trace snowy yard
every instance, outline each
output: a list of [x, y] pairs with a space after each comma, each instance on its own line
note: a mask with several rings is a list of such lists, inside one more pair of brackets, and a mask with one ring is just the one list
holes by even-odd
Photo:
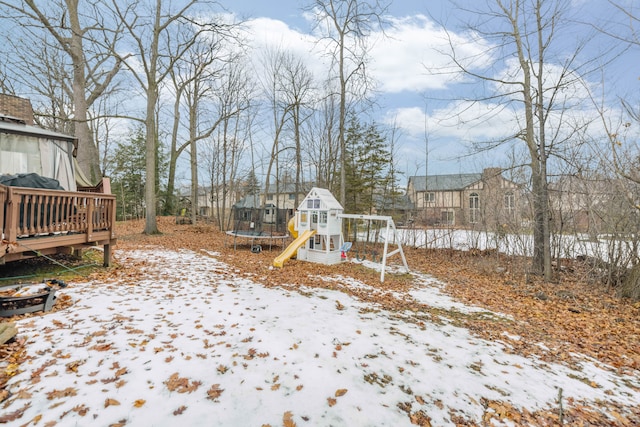
[[[4, 417], [15, 417], [14, 425], [73, 426], [77, 425], [184, 426], [346, 426], [452, 425], [463, 422], [519, 425], [521, 413], [558, 408], [560, 388], [564, 402], [597, 407], [599, 400], [626, 407], [640, 402], [640, 376], [619, 376], [605, 366], [583, 358], [578, 370], [505, 353], [502, 343], [481, 340], [443, 318], [441, 323], [425, 323], [419, 312], [392, 313], [338, 291], [308, 287], [297, 291], [266, 287], [239, 274], [215, 253], [148, 248], [134, 251], [117, 251], [120, 263], [137, 266], [138, 274], [111, 282], [78, 283], [62, 291], [74, 299], [72, 308], [18, 322], [21, 335], [28, 337], [28, 360], [7, 386], [12, 395], [3, 405]], [[415, 298], [451, 313], [501, 316], [457, 303], [438, 291], [441, 285], [423, 274], [414, 276], [415, 290], [396, 298]], [[369, 287], [350, 278], [332, 277], [343, 287]]]

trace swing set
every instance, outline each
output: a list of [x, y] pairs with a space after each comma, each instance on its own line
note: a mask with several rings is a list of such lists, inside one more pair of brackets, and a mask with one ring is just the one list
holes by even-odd
[[[385, 269], [388, 258], [399, 253], [405, 270], [408, 274], [409, 270], [395, 224], [391, 216], [346, 214], [339, 214], [338, 217], [347, 220], [346, 232], [346, 236], [345, 240], [350, 239], [352, 241], [346, 241], [343, 247], [343, 254], [350, 250], [354, 250], [356, 259], [360, 262], [365, 261], [368, 254], [374, 263], [380, 261], [382, 265], [380, 282], [384, 282]], [[393, 250], [389, 253], [389, 246], [390, 242], [397, 245], [397, 249]]]
[[351, 249], [355, 254], [355, 259], [360, 262], [367, 260], [367, 254], [369, 254], [372, 262], [376, 262], [376, 258], [378, 254], [378, 249], [379, 245], [378, 241], [379, 229], [374, 226], [371, 221], [366, 221], [359, 219], [351, 219], [350, 217], [346, 227], [345, 247], [347, 252]]

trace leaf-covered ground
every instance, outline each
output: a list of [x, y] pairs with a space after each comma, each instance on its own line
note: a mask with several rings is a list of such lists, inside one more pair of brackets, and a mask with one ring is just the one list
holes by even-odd
[[[475, 336], [499, 344], [506, 353], [523, 356], [538, 363], [558, 364], [567, 367], [580, 382], [596, 390], [604, 388], [583, 367], [585, 359], [626, 379], [625, 387], [636, 393], [640, 392], [638, 371], [640, 367], [640, 305], [620, 300], [610, 293], [590, 282], [588, 270], [580, 264], [565, 262], [556, 284], [547, 284], [522, 274], [521, 260], [492, 253], [466, 253], [443, 250], [405, 249], [410, 269], [436, 277], [440, 281], [422, 287], [415, 275], [387, 273], [385, 282], [380, 284], [379, 273], [365, 265], [349, 262], [334, 267], [290, 260], [283, 269], [273, 269], [270, 264], [281, 248], [275, 247], [270, 252], [264, 243], [262, 253], [251, 253], [244, 244], [234, 250], [232, 238], [206, 225], [175, 225], [172, 218], [161, 218], [162, 235], [142, 236], [142, 222], [129, 222], [118, 227], [119, 240], [116, 254], [152, 245], [174, 251], [188, 249], [195, 252], [212, 251], [233, 270], [215, 272], [221, 276], [244, 277], [267, 288], [280, 288], [317, 297], [308, 290], [318, 288], [345, 294], [344, 300], [335, 300], [335, 310], [345, 310], [346, 300], [389, 314], [391, 320], [410, 324], [416, 330], [428, 331], [431, 325], [450, 325], [467, 329]], [[600, 399], [596, 405], [564, 398], [558, 393], [556, 404], [546, 408], [528, 409], [512, 404], [506, 392], [502, 398], [480, 399], [476, 404], [484, 409], [480, 417], [451, 413], [448, 420], [459, 425], [474, 425], [508, 423], [538, 425], [557, 425], [561, 421], [568, 425], [636, 425], [640, 423], [640, 410], [637, 406], [620, 404], [616, 399]], [[14, 343], [3, 347], [2, 411], [11, 410], [8, 414], [0, 415], [0, 421], [22, 425], [37, 421], [21, 418], [27, 408], [16, 408], [16, 396], [11, 396], [5, 383], [19, 373], [25, 363], [36, 363], [32, 356], [25, 356], [31, 344], [20, 338]], [[114, 268], [94, 272], [88, 279], [94, 282], [114, 283], [127, 277], [131, 281], [144, 280], [152, 269], [143, 262], [126, 262], [116, 256], [117, 263]], [[163, 384], [170, 392], [188, 394], [200, 387], [206, 387], [209, 400], [216, 400], [225, 394], [221, 384], [202, 384], [175, 371], [166, 377]], [[433, 418], [421, 407], [428, 408], [428, 396], [416, 393], [406, 387], [402, 390], [409, 397], [394, 408], [405, 412], [409, 424], [430, 425]], [[460, 302], [477, 308], [467, 311], [430, 303], [428, 292], [434, 287]], [[353, 386], [336, 386], [335, 394], [326, 397], [326, 405], [333, 408]], [[372, 370], [363, 380], [380, 387], [386, 384], [385, 376]], [[241, 355], [244, 360], [259, 360], [264, 353], [257, 345]], [[109, 365], [114, 384], [126, 377], [122, 362], [121, 366]], [[56, 389], [50, 400], [65, 398], [64, 393], [78, 393], [75, 386]], [[56, 312], [72, 310], [75, 303], [64, 298], [56, 304]], [[281, 425], [295, 425], [295, 412], [283, 411]], [[483, 376], [488, 369], [480, 362], [473, 362], [469, 369]], [[120, 405], [117, 397], [105, 397], [104, 409]], [[267, 388], [279, 388], [283, 381], [274, 377]], [[219, 364], [217, 375], [224, 375], [231, 365]], [[177, 416], [188, 410], [186, 405], [175, 408]], [[344, 343], [336, 343], [334, 353], [341, 354]], [[77, 406], [73, 412], [82, 415], [88, 408]], [[65, 369], [83, 369], [68, 361]], [[98, 343], [93, 352], [109, 351], [110, 347], [100, 348]], [[145, 404], [142, 397], [136, 401], [141, 407]], [[439, 401], [431, 399], [437, 411]], [[358, 286], [345, 285], [352, 282]]]
[[[526, 276], [522, 259], [502, 256], [494, 253], [471, 253], [462, 251], [413, 249], [404, 247], [404, 251], [410, 268], [433, 276], [443, 282], [442, 290], [463, 302], [481, 306], [490, 310], [510, 315], [515, 321], [506, 323], [462, 318], [458, 320], [485, 338], [505, 337], [503, 331], [525, 339], [510, 341], [515, 351], [525, 355], [534, 354], [544, 359], [570, 361], [572, 353], [584, 354], [616, 367], [624, 372], [640, 370], [640, 304], [619, 299], [613, 291], [608, 291], [591, 280], [590, 267], [578, 262], [565, 260], [556, 283], [545, 283], [534, 276]], [[130, 221], [120, 229], [119, 248], [142, 244], [158, 244], [173, 249], [187, 248], [197, 250], [206, 247], [223, 253], [225, 261], [234, 265], [247, 275], [260, 275], [266, 285], [289, 286], [299, 283], [332, 288], [322, 277], [339, 274], [353, 277], [380, 290], [406, 292], [414, 286], [410, 277], [403, 275], [386, 275], [384, 283], [380, 283], [380, 273], [352, 262], [336, 266], [326, 266], [293, 260], [288, 261], [283, 269], [271, 269], [273, 259], [281, 247], [275, 246], [256, 254], [250, 252], [245, 240], [237, 239], [238, 249], [233, 248], [233, 238], [205, 225], [189, 226], [174, 225], [173, 218], [163, 218], [162, 236], [142, 236], [143, 223]], [[430, 309], [424, 305], [416, 307], [395, 298], [382, 299], [375, 299], [387, 309]], [[349, 290], [365, 301], [369, 292]], [[549, 349], [543, 348], [536, 343], [544, 343]], [[397, 256], [390, 261], [399, 263]]]

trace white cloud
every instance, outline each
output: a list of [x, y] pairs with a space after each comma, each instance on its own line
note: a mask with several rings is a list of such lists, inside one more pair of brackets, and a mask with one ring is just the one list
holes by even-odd
[[[474, 65], [487, 64], [490, 58], [484, 45], [463, 35], [448, 34], [423, 15], [413, 17], [392, 18], [393, 28], [388, 29], [385, 34], [375, 33], [370, 36], [370, 62], [368, 66], [372, 76], [379, 84], [378, 88], [382, 93], [417, 92], [428, 90], [443, 90], [462, 79], [461, 74], [453, 67], [450, 59], [445, 53], [448, 48], [448, 36], [452, 37], [454, 42], [461, 50], [462, 57], [474, 57]], [[252, 49], [254, 57], [260, 55], [261, 51], [277, 48], [287, 50], [304, 59], [307, 65], [318, 78], [326, 78], [328, 71], [328, 56], [319, 37], [296, 29], [279, 20], [268, 18], [258, 18], [246, 22], [248, 42]]]
[[386, 117], [392, 114], [397, 126], [413, 138], [424, 138], [426, 125], [427, 134], [439, 138], [449, 138], [459, 141], [475, 141], [501, 139], [514, 134], [517, 128], [516, 118], [514, 112], [507, 108], [494, 104], [464, 101], [456, 101], [442, 108], [435, 110], [425, 118], [425, 111], [417, 107], [401, 108], [395, 110]]
[[303, 51], [308, 52], [312, 41], [310, 36], [290, 27], [289, 25], [282, 21], [269, 18], [257, 18], [247, 22], [247, 27], [252, 38], [252, 45], [256, 48], [268, 46], [279, 46], [296, 51]]
[[490, 56], [487, 52], [486, 45], [475, 40], [472, 43], [469, 37], [446, 32], [423, 15], [412, 17], [393, 19], [393, 28], [387, 30], [386, 37], [379, 33], [372, 37], [375, 43], [371, 52], [372, 60], [371, 66], [375, 77], [381, 84], [380, 89], [384, 92], [398, 93], [403, 91], [418, 92], [433, 89], [441, 90], [460, 80], [462, 76], [447, 53], [450, 49], [449, 44], [449, 36], [459, 51], [461, 57], [474, 59], [474, 67], [490, 62]]

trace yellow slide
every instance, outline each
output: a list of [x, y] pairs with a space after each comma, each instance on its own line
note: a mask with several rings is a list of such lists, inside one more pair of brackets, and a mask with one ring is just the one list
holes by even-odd
[[308, 239], [315, 234], [317, 230], [306, 230], [293, 241], [280, 255], [275, 258], [272, 266], [282, 268], [285, 261], [289, 259], [296, 254], [298, 249], [305, 244]]

